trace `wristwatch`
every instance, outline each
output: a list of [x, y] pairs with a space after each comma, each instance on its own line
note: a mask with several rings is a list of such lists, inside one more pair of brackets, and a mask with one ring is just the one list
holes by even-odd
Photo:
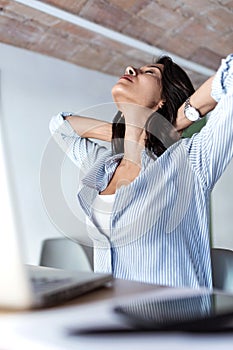
[[190, 96], [185, 102], [184, 111], [185, 117], [191, 121], [194, 122], [200, 119], [201, 119], [200, 113], [195, 107], [191, 106], [190, 101]]

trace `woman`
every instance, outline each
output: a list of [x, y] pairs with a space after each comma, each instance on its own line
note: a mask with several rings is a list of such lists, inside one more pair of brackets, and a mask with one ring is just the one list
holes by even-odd
[[[66, 113], [62, 113], [52, 119], [50, 126], [51, 131], [61, 145], [68, 147], [67, 153], [82, 170], [83, 174], [82, 187], [78, 194], [78, 200], [87, 217], [89, 223], [88, 230], [94, 246], [94, 267], [96, 272], [112, 272], [114, 277], [173, 286], [205, 287], [212, 288], [209, 234], [209, 202], [211, 190], [233, 155], [232, 119], [233, 115], [233, 58], [231, 54], [222, 64], [215, 76], [210, 78], [195, 92], [189, 79], [182, 69], [167, 57], [163, 57], [154, 64], [144, 66], [139, 69], [130, 66], [112, 89], [113, 98], [119, 111], [114, 121], [112, 129], [112, 147], [110, 151], [89, 140], [88, 137], [110, 140], [110, 124]], [[205, 127], [190, 139], [178, 139], [178, 134], [172, 125], [179, 131], [189, 126], [192, 122], [213, 109]]]

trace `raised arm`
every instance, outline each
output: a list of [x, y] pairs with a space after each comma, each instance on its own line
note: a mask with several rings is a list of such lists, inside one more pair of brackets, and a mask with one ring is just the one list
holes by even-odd
[[86, 138], [92, 138], [104, 141], [108, 141], [109, 142], [111, 141], [112, 131], [112, 124], [104, 121], [98, 120], [93, 118], [89, 118], [76, 115], [71, 115], [73, 116], [68, 116], [63, 118], [68, 121], [75, 132], [80, 136]]
[[[211, 190], [216, 182], [222, 174], [228, 164], [233, 157], [233, 54], [229, 54], [222, 62], [214, 77], [207, 80], [192, 96], [191, 103], [196, 103], [195, 107], [200, 109], [200, 113], [205, 113], [213, 109], [210, 114], [206, 124], [199, 133], [195, 133], [191, 138], [185, 138], [181, 141], [187, 151], [194, 170], [201, 181], [205, 188]], [[182, 114], [180, 121], [182, 120]]]
[[72, 113], [62, 112], [57, 115], [52, 117], [49, 126], [50, 131], [54, 139], [70, 159], [84, 172], [88, 171], [93, 165], [108, 149], [107, 147], [89, 139], [91, 138], [97, 138], [103, 140], [109, 140], [108, 130], [109, 132], [111, 129], [111, 124], [89, 118], [70, 115]]
[[[212, 76], [199, 87], [190, 98], [190, 104], [196, 108], [200, 112], [201, 116], [203, 116], [215, 108], [217, 102], [211, 97], [212, 83], [215, 76]], [[185, 103], [183, 103], [183, 105], [179, 108], [178, 112], [175, 126], [178, 131], [181, 131], [191, 125], [192, 123], [190, 120], [185, 117], [184, 111], [184, 107]]]

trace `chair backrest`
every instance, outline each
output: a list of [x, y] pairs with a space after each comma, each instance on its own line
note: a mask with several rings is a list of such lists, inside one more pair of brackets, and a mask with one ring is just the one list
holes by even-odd
[[212, 248], [211, 251], [212, 265], [213, 287], [217, 289], [223, 290], [229, 292], [233, 292], [233, 251], [228, 249], [216, 248]]
[[42, 245], [40, 261], [40, 265], [44, 266], [65, 269], [69, 270], [90, 271], [93, 269], [93, 260], [92, 247], [83, 246], [67, 238], [52, 238], [44, 240]]

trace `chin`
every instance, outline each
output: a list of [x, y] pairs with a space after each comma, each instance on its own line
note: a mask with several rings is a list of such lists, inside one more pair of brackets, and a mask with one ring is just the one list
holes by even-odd
[[125, 100], [127, 95], [130, 92], [126, 92], [125, 86], [122, 84], [118, 83], [113, 86], [111, 91], [113, 99], [115, 100], [113, 101]]
[[115, 85], [113, 86], [111, 91], [114, 102], [117, 98], [117, 95], [118, 97], [120, 90], [119, 92], [120, 89]]

